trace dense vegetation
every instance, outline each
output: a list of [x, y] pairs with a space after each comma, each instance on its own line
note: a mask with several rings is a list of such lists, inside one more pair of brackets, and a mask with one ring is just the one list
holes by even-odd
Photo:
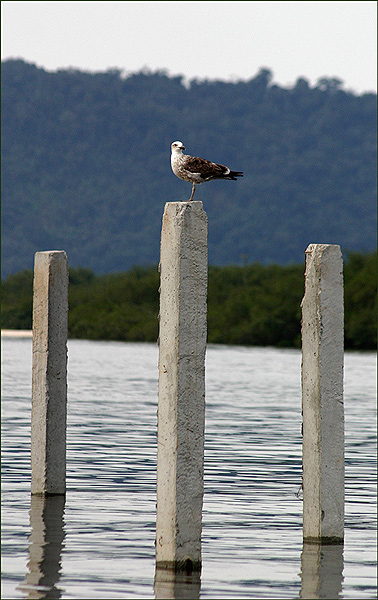
[[[209, 260], [212, 265], [254, 263], [283, 265], [301, 262], [308, 243], [339, 243], [344, 251], [372, 252], [376, 246], [376, 95], [348, 93], [337, 79], [322, 79], [313, 87], [302, 77], [289, 89], [272, 84], [272, 73], [265, 68], [247, 82], [194, 81], [185, 86], [181, 77], [171, 77], [163, 72], [139, 72], [126, 77], [118, 70], [97, 73], [63, 70], [51, 73], [18, 59], [2, 62], [2, 276], [31, 268], [35, 251], [65, 249], [71, 266], [88, 268], [97, 274], [125, 271], [136, 265], [144, 266], [158, 263], [161, 220], [165, 201], [188, 199], [191, 186], [176, 179], [169, 164], [170, 142], [181, 138], [189, 152], [230, 166], [246, 174], [239, 182], [213, 182], [199, 187], [195, 199], [202, 199], [209, 218]], [[255, 336], [242, 327], [235, 338], [253, 342]], [[247, 269], [239, 272], [249, 280], [259, 275]], [[100, 287], [116, 282], [107, 279], [91, 283]], [[235, 268], [229, 276], [234, 279], [239, 271]], [[211, 326], [211, 335], [218, 336]]]
[[[209, 267], [208, 309], [208, 342], [216, 343], [287, 347], [300, 347], [300, 303], [303, 296], [303, 265], [284, 266], [252, 264], [243, 266]], [[69, 304], [69, 336], [73, 338], [138, 341], [156, 341], [158, 336], [158, 299], [159, 276], [157, 269], [136, 267], [125, 273], [97, 276], [92, 271], [80, 268], [70, 270]], [[350, 254], [344, 268], [345, 296], [345, 347], [349, 349], [374, 349], [376, 345], [377, 254]], [[24, 271], [7, 277], [2, 286], [3, 292], [2, 328], [30, 329], [32, 325], [32, 271]]]

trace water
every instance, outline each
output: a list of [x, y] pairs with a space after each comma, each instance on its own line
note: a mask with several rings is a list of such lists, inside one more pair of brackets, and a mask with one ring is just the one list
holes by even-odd
[[140, 598], [376, 598], [376, 502], [375, 455], [376, 443], [375, 356], [370, 353], [346, 353], [345, 363], [346, 459], [346, 509], [344, 546], [307, 546], [302, 544], [302, 504], [299, 493], [301, 481], [301, 430], [300, 352], [292, 350], [210, 346], [207, 353], [205, 473], [202, 550], [203, 566], [201, 575], [166, 581], [159, 571], [155, 574], [154, 540], [155, 534], [156, 423], [157, 397], [157, 347], [151, 344], [69, 341], [69, 376], [67, 496], [65, 502], [55, 498], [45, 501], [30, 497], [30, 439], [31, 339], [2, 339], [3, 380], [2, 425], [2, 510], [3, 598]]

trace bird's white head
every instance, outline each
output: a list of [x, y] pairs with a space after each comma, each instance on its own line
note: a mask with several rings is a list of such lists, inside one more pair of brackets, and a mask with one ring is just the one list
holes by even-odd
[[171, 144], [171, 149], [173, 154], [174, 153], [181, 154], [184, 149], [185, 151], [185, 147], [181, 141], [176, 141]]

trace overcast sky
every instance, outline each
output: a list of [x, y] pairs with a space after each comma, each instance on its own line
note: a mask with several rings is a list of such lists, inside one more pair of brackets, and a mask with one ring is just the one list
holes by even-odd
[[71, 67], [91, 71], [102, 71], [115, 67], [123, 70], [126, 74], [146, 67], [151, 70], [164, 69], [171, 75], [181, 74], [187, 79], [200, 78], [231, 80], [253, 78], [262, 67], [271, 69], [276, 83], [289, 87], [301, 76], [307, 78], [313, 85], [321, 77], [336, 77], [344, 81], [344, 87], [359, 92], [377, 91], [377, 5], [376, 1], [302, 2], [275, 1], [167, 2], [110, 2], [34, 2], [2, 1], [2, 59], [13, 57], [21, 58], [49, 70]]

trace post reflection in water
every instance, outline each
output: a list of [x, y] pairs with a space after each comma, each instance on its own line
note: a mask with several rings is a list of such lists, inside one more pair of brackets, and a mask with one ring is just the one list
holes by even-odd
[[18, 588], [27, 593], [26, 599], [49, 599], [53, 600], [61, 598], [62, 591], [56, 586], [60, 578], [61, 556], [65, 536], [64, 521], [65, 495], [59, 495], [49, 496], [31, 495], [30, 519], [31, 531], [29, 539], [29, 560], [28, 565], [29, 571], [24, 582]]
[[301, 558], [301, 584], [300, 599], [336, 599], [340, 598], [342, 593], [343, 571], [343, 544], [324, 544], [308, 543], [304, 542]]
[[195, 600], [199, 599], [201, 584], [201, 575], [200, 571], [194, 571], [190, 573], [182, 572], [176, 572], [172, 569], [165, 569], [156, 567], [155, 572], [154, 592], [156, 600], [161, 599], [168, 600], [172, 599], [176, 600]]

